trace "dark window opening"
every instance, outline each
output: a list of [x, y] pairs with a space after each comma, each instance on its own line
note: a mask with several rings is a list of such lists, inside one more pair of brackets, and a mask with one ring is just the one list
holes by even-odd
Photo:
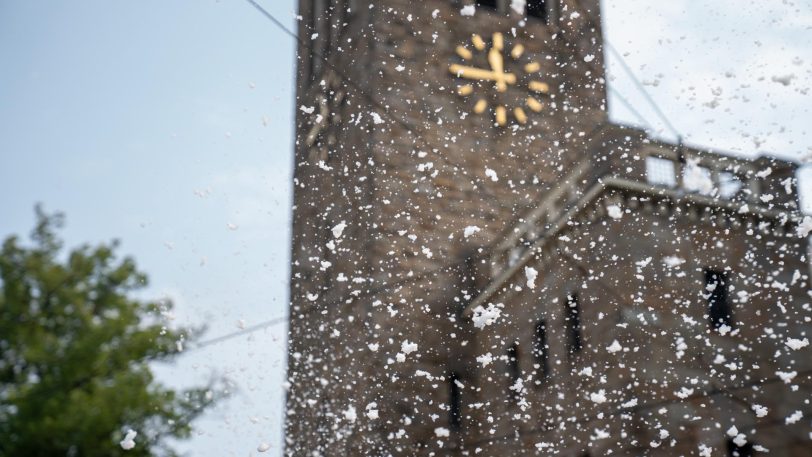
[[713, 270], [705, 270], [705, 290], [702, 292], [707, 295], [709, 309], [709, 317], [710, 323], [713, 328], [718, 328], [724, 325], [731, 327], [733, 326], [732, 312], [728, 301], [727, 292], [728, 279], [725, 273]]
[[546, 22], [547, 20], [547, 13], [546, 0], [528, 0], [526, 4], [526, 11], [528, 16], [538, 18]]
[[748, 442], [741, 446], [736, 444], [733, 439], [728, 439], [727, 444], [728, 457], [752, 457], [754, 451], [752, 443]]
[[309, 58], [309, 77], [312, 81], [316, 81], [321, 74], [322, 70], [322, 59], [326, 58], [329, 46], [327, 39], [329, 34], [328, 15], [327, 4], [325, 0], [311, 0], [311, 10], [310, 35], [318, 34], [316, 39], [311, 40], [311, 46]]
[[459, 289], [459, 296], [454, 298], [456, 305], [456, 313], [457, 317], [461, 317], [463, 312], [473, 299], [478, 295], [479, 291], [478, 286], [477, 259], [474, 254], [469, 253], [463, 257], [464, 259], [463, 264], [459, 271], [458, 285]]
[[330, 33], [331, 42], [339, 43], [341, 35], [348, 17], [347, 11], [348, 7], [346, 1], [338, 0], [333, 7], [333, 13], [335, 17], [332, 21]]
[[549, 374], [548, 352], [546, 322], [545, 320], [541, 320], [536, 324], [534, 343], [533, 352], [536, 362], [539, 366], [537, 373], [539, 379], [545, 378]]
[[461, 426], [462, 415], [461, 414], [461, 390], [459, 382], [459, 377], [457, 373], [451, 373], [449, 377], [449, 390], [450, 394], [449, 399], [449, 428], [453, 430], [459, 430]]
[[485, 8], [496, 9], [498, 8], [498, 0], [477, 0], [476, 2], [476, 6]]
[[582, 347], [582, 341], [580, 317], [580, 311], [577, 294], [571, 294], [567, 296], [566, 302], [565, 317], [567, 327], [568, 345], [570, 354], [575, 354], [581, 351]]
[[[521, 376], [520, 366], [519, 361], [519, 348], [518, 343], [514, 343], [507, 349], [507, 373], [509, 377], [510, 381], [510, 386], [514, 386]], [[516, 390], [515, 393], [519, 393]]]

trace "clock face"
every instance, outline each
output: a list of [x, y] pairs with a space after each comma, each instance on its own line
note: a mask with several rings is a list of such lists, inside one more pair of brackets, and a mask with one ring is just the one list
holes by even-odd
[[[506, 47], [504, 35], [498, 32], [492, 35], [489, 44], [481, 35], [473, 34], [470, 43], [457, 46], [456, 53], [460, 60], [449, 66], [449, 71], [459, 79], [458, 94], [471, 100], [472, 111], [477, 114], [492, 114], [496, 123], [500, 126], [505, 126], [510, 123], [527, 124], [529, 114], [541, 112], [544, 108], [543, 100], [549, 94], [549, 85], [541, 80], [541, 67], [540, 62], [524, 58], [525, 48], [519, 42]], [[508, 90], [512, 86], [522, 91]]]

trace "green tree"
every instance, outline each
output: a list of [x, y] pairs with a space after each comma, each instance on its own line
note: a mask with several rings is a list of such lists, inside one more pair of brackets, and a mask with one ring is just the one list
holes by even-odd
[[[187, 329], [173, 330], [165, 324], [172, 303], [141, 301], [131, 296], [147, 285], [147, 277], [137, 270], [133, 259], [116, 257], [117, 243], [95, 246], [84, 246], [65, 252], [56, 231], [64, 224], [62, 214], [47, 215], [37, 207], [37, 223], [31, 235], [32, 244], [26, 248], [15, 235], [5, 239], [0, 252], [0, 456], [129, 456], [176, 455], [167, 444], [168, 439], [189, 437], [191, 421], [213, 402], [212, 390], [205, 388], [176, 391], [156, 383], [149, 367], [152, 362], [169, 360], [178, 355], [180, 346], [194, 335]], [[137, 430], [136, 447], [126, 451], [119, 444], [129, 429]]]

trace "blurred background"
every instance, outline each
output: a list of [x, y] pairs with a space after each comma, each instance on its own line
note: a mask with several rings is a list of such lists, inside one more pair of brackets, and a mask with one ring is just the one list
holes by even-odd
[[[133, 256], [152, 281], [144, 297], [170, 297], [176, 304], [175, 323], [207, 328], [201, 348], [189, 347], [176, 364], [155, 366], [160, 381], [176, 387], [189, 386], [216, 374], [230, 379], [234, 394], [196, 421], [194, 437], [175, 446], [193, 456], [242, 456], [255, 454], [261, 442], [271, 446], [266, 455], [281, 455], [283, 436], [286, 325], [294, 99], [294, 40], [244, 0], [107, 2], [102, 0], [33, 2], [0, 0], [0, 236], [28, 233], [34, 224], [34, 203], [67, 213], [67, 227], [63, 233], [68, 246], [121, 239], [121, 252]], [[610, 93], [610, 114], [614, 121], [646, 127], [655, 135], [752, 157], [761, 152], [804, 162], [812, 156], [810, 82], [812, 78], [812, 6], [807, 2], [749, 2], [745, 9], [739, 0], [650, 2], [642, 0], [603, 1]], [[267, 0], [259, 3], [289, 28], [295, 27], [297, 1]], [[809, 168], [801, 169], [803, 207], [808, 212], [812, 204]]]

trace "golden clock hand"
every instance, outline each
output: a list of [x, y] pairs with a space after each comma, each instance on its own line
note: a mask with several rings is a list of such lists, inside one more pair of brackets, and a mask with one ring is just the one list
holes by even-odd
[[[458, 64], [452, 64], [449, 68], [450, 73], [469, 79], [478, 80], [498, 81], [499, 76], [491, 70], [487, 70], [475, 67], [466, 66]], [[502, 76], [505, 81], [509, 84], [514, 84], [516, 80], [516, 76], [512, 73], [503, 73]]]
[[470, 79], [481, 80], [496, 80], [493, 71], [467, 66], [456, 64], [452, 64], [449, 68], [450, 72], [458, 76]]
[[492, 47], [489, 51], [488, 56], [488, 60], [494, 75], [494, 79], [497, 91], [504, 92], [507, 88], [504, 76], [504, 64], [501, 52], [496, 49], [496, 47]]

